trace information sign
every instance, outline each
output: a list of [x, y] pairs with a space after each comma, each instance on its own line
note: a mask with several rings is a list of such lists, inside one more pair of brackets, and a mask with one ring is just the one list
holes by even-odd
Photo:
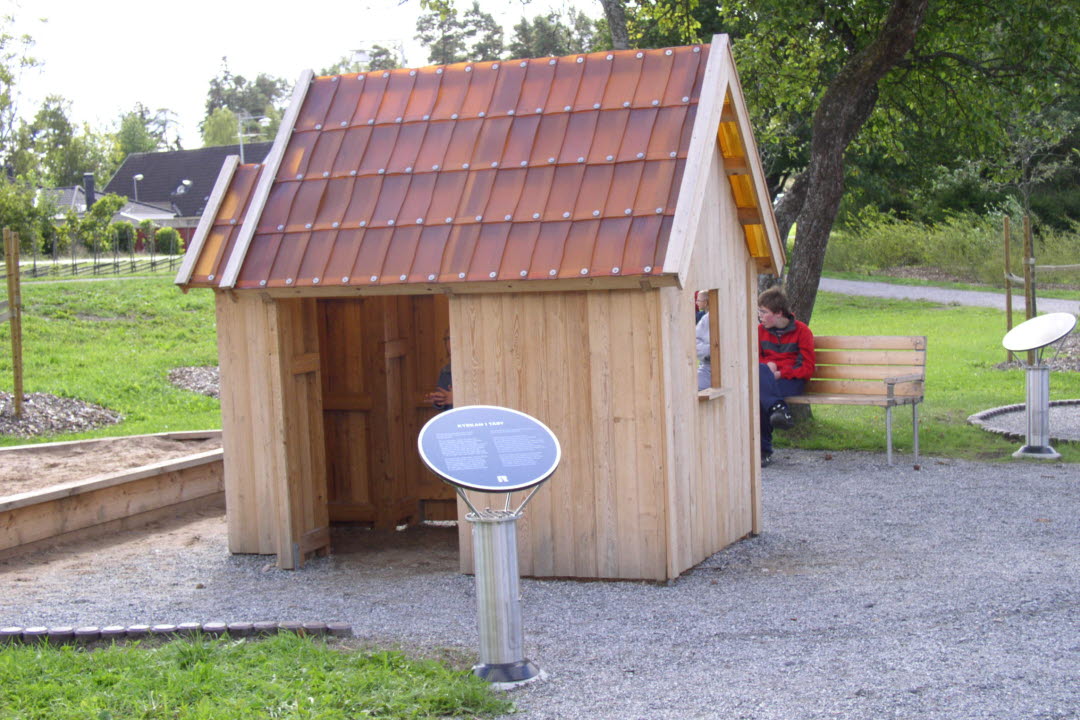
[[546, 425], [522, 412], [498, 406], [476, 405], [457, 407], [439, 414], [426, 423], [419, 434], [418, 447], [422, 459], [430, 469], [451, 484], [461, 488], [486, 492], [506, 493], [526, 489], [542, 483], [554, 472], [561, 458], [561, 447], [556, 437]]

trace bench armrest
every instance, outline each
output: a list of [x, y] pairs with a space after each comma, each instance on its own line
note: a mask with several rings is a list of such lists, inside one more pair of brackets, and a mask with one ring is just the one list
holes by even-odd
[[924, 373], [911, 373], [907, 374], [883, 379], [886, 386], [887, 397], [892, 398], [894, 394], [894, 386], [899, 383], [920, 381], [924, 380]]

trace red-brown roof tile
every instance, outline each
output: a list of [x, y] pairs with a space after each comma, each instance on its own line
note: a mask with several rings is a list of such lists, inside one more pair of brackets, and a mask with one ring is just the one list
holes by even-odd
[[477, 63], [314, 78], [295, 113], [292, 132], [282, 135], [279, 164], [263, 182], [260, 213], [248, 221], [249, 245], [237, 246], [238, 226], [226, 223], [257, 196], [258, 171], [245, 165], [235, 176], [211, 229], [190, 284], [215, 284], [208, 277], [220, 278], [235, 247], [238, 288], [327, 286], [596, 277], [664, 273], [662, 265], [696, 111], [709, 46], [593, 53], [556, 58]]

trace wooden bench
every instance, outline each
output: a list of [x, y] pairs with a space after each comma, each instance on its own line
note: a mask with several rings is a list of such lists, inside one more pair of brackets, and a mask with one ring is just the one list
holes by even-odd
[[856, 405], [884, 407], [886, 412], [887, 460], [892, 465], [892, 410], [894, 406], [910, 404], [912, 408], [914, 458], [917, 463], [919, 450], [918, 405], [924, 398], [926, 355], [926, 336], [815, 336], [816, 368], [813, 376], [807, 383], [803, 394], [786, 398], [788, 404], [809, 404]]

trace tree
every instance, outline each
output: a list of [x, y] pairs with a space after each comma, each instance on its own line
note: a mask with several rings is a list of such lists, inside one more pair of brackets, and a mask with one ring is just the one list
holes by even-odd
[[826, 246], [847, 183], [849, 156], [870, 157], [917, 177], [932, 177], [940, 165], [955, 169], [981, 154], [1002, 154], [1000, 107], [1037, 108], [1056, 95], [1075, 94], [1080, 35], [1073, 5], [1047, 5], [1034, 12], [1025, 4], [914, 0], [827, 0], [811, 4], [798, 0], [727, 0], [711, 22], [697, 0], [658, 0], [632, 15], [631, 27], [645, 27], [642, 16], [659, 32], [661, 13], [690, 15], [701, 24], [697, 37], [682, 36], [689, 22], [668, 21], [668, 38], [696, 42], [718, 30], [732, 33], [737, 62], [773, 193], [781, 193], [775, 207], [782, 237], [797, 222], [796, 241], [788, 266], [787, 284], [797, 316], [806, 321], [811, 317]]
[[236, 114], [227, 107], [218, 107], [202, 122], [201, 133], [204, 147], [234, 145], [238, 143], [238, 126]]
[[[152, 152], [171, 149], [181, 149], [176, 131], [175, 113], [165, 108], [160, 108], [153, 112], [138, 102], [133, 110], [121, 115], [117, 138], [121, 157], [140, 152]], [[169, 138], [170, 132], [173, 139]]]
[[35, 43], [29, 35], [14, 36], [8, 31], [15, 20], [11, 15], [0, 16], [0, 162], [10, 169], [9, 160], [12, 149], [11, 145], [17, 128], [18, 104], [20, 96], [19, 85], [23, 72], [41, 64], [28, 54]]
[[[218, 109], [227, 108], [237, 117], [270, 118], [269, 125], [257, 127], [245, 127], [245, 131], [258, 134], [252, 141], [272, 138], [276, 133], [292, 83], [260, 72], [252, 82], [241, 76], [232, 74], [228, 67], [227, 58], [222, 57], [222, 73], [210, 81], [206, 104], [206, 114], [200, 128], [205, 137], [205, 125]], [[233, 143], [237, 142], [234, 129]]]
[[318, 73], [322, 76], [360, 73], [364, 72], [392, 70], [402, 67], [400, 61], [401, 51], [389, 48], [379, 44], [373, 44], [370, 49], [360, 49], [355, 51], [349, 56], [342, 57], [335, 63]]
[[608, 44], [600, 31], [599, 23], [572, 7], [562, 13], [551, 12], [545, 15], [537, 15], [531, 20], [524, 18], [514, 26], [514, 36], [507, 49], [511, 57], [525, 58], [566, 55], [589, 52], [606, 48]]
[[473, 1], [463, 18], [459, 17], [452, 0], [441, 1], [421, 3], [425, 10], [417, 20], [416, 36], [429, 50], [428, 61], [433, 64], [451, 64], [468, 60], [477, 61], [489, 61], [499, 59], [503, 51], [503, 31], [491, 15], [482, 11], [477, 0]]
[[21, 124], [16, 134], [9, 164], [15, 176], [32, 179], [47, 187], [72, 186], [82, 184], [84, 173], [92, 172], [98, 181], [104, 183], [111, 175], [118, 164], [114, 137], [94, 132], [87, 126], [77, 127], [68, 118], [71, 103], [58, 96], [48, 96], [30, 123]]

